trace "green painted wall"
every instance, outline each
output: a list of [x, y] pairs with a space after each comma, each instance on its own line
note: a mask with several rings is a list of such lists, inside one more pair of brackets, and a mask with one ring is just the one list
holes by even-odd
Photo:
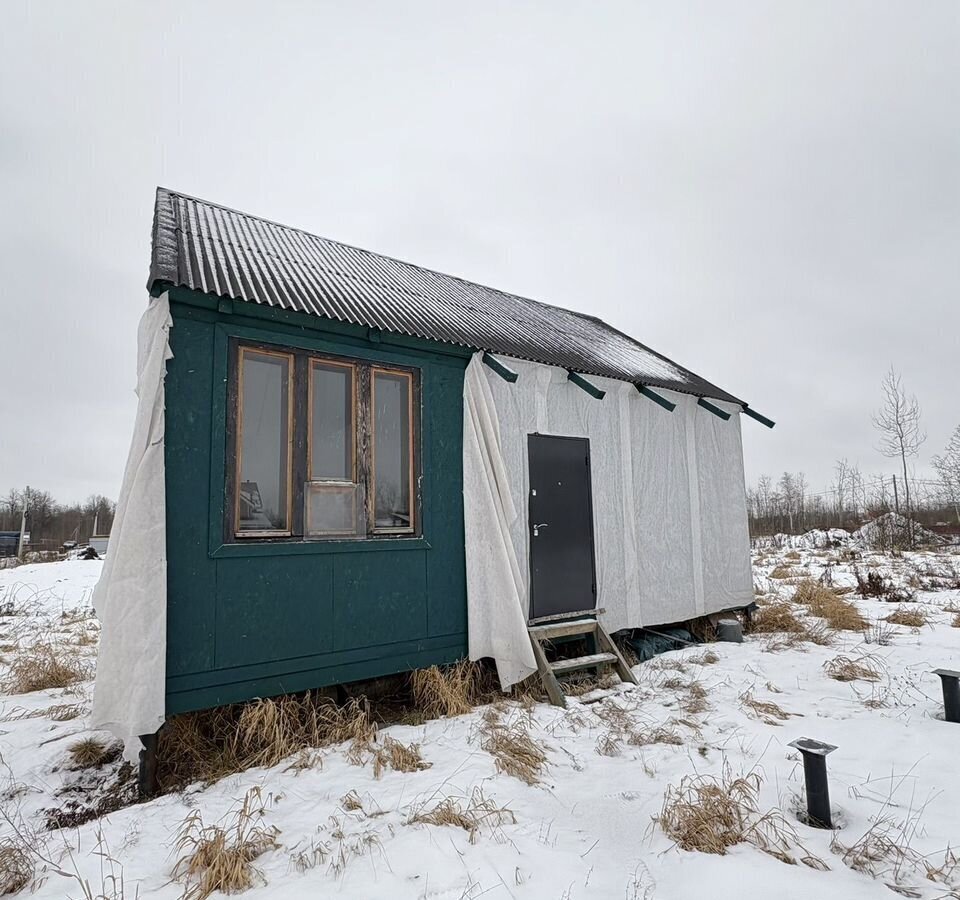
[[[467, 630], [462, 495], [462, 386], [470, 351], [178, 289], [170, 289], [173, 359], [167, 364], [165, 433], [168, 561], [167, 714], [374, 677], [458, 659], [466, 654]], [[423, 505], [422, 537], [386, 540], [241, 544], [223, 544], [223, 527], [227, 345], [233, 336], [421, 368]]]

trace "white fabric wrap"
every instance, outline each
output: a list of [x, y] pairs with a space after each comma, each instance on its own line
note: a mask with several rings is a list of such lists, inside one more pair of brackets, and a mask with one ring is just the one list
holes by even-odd
[[475, 354], [467, 368], [464, 389], [464, 502], [470, 659], [493, 657], [504, 690], [536, 670], [526, 626], [529, 605], [528, 474], [527, 436], [533, 432], [590, 438], [598, 606], [606, 611], [600, 619], [609, 631], [675, 622], [749, 604], [753, 597], [739, 413], [739, 405], [710, 401], [733, 416], [726, 422], [697, 405], [695, 396], [657, 389], [678, 407], [671, 414], [640, 394], [631, 383], [591, 376], [589, 380], [607, 394], [599, 401], [568, 380], [566, 370], [513, 359], [503, 360], [520, 378], [510, 384], [482, 362], [482, 354]]
[[108, 730], [127, 742], [128, 756], [133, 756], [135, 736], [156, 732], [163, 723], [165, 714], [166, 607], [165, 477], [164, 470], [164, 381], [167, 360], [173, 357], [167, 339], [172, 324], [167, 294], [151, 299], [138, 328], [138, 403], [135, 424], [103, 570], [93, 594], [93, 604], [102, 626], [91, 721], [92, 728]]

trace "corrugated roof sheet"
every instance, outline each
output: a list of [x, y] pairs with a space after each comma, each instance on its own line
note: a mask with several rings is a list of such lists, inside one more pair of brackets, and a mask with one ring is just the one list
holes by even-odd
[[500, 291], [291, 228], [163, 188], [157, 188], [149, 289], [164, 284], [187, 287], [209, 294], [273, 306], [406, 335], [460, 345], [597, 375], [739, 403], [738, 399], [594, 317]]

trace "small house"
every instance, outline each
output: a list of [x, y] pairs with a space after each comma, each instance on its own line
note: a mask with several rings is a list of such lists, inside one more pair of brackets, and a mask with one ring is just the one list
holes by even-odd
[[151, 734], [173, 713], [383, 676], [464, 658], [493, 658], [504, 689], [537, 671], [553, 679], [539, 639], [554, 626], [600, 628], [596, 657], [616, 661], [609, 632], [683, 621], [749, 605], [753, 597], [740, 428], [741, 414], [771, 424], [736, 397], [596, 318], [452, 277], [164, 189], [157, 189], [148, 290], [151, 298], [139, 331], [138, 416], [104, 571], [94, 599], [104, 624], [93, 723], [128, 735]]

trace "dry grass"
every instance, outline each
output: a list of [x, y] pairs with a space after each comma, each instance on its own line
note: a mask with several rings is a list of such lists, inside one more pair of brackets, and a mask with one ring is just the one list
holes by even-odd
[[951, 626], [956, 628], [960, 628], [960, 612], [957, 612], [954, 616], [951, 622]]
[[925, 609], [917, 607], [909, 608], [902, 606], [896, 610], [885, 618], [885, 621], [892, 624], [915, 628], [920, 628], [928, 623], [928, 615]]
[[376, 725], [372, 722], [368, 706], [362, 698], [353, 699], [341, 707], [325, 696], [307, 693], [260, 700], [248, 704], [223, 707], [171, 717], [160, 733], [159, 759], [161, 784], [164, 790], [175, 789], [197, 781], [211, 782], [230, 774], [257, 766], [273, 766], [285, 759], [306, 750], [346, 741], [368, 743], [376, 737]]
[[16, 841], [9, 839], [0, 840], [0, 895], [7, 895], [16, 894], [32, 882], [35, 870], [34, 863], [27, 851]]
[[348, 758], [357, 765], [372, 761], [380, 773], [386, 767], [408, 772], [426, 767], [417, 749], [390, 742], [377, 746], [378, 722], [422, 722], [430, 718], [467, 712], [475, 705], [496, 699], [499, 695], [491, 668], [465, 661], [442, 669], [435, 667], [367, 686], [374, 701], [358, 695], [341, 707], [323, 693], [288, 695], [171, 717], [159, 736], [160, 783], [163, 791], [175, 790], [197, 781], [208, 782], [251, 767], [275, 765], [290, 757], [297, 757], [292, 768], [305, 768], [318, 758], [310, 750], [349, 741]]
[[84, 714], [89, 710], [81, 704], [58, 704], [47, 709], [44, 714], [53, 721], [61, 722], [73, 720]]
[[696, 665], [708, 665], [715, 664], [720, 661], [720, 656], [712, 650], [707, 650], [699, 655], [687, 657], [686, 662]]
[[419, 810], [410, 817], [407, 824], [422, 824], [438, 826], [449, 826], [461, 828], [468, 833], [470, 843], [475, 843], [482, 828], [486, 827], [496, 831], [506, 824], [516, 824], [515, 816], [509, 808], [499, 806], [484, 795], [481, 789], [477, 788], [466, 802], [458, 798], [448, 797], [429, 810]]
[[[669, 786], [665, 794], [662, 809], [656, 820], [665, 833], [684, 850], [724, 855], [730, 847], [743, 843], [748, 843], [786, 863], [796, 863], [791, 851], [798, 843], [796, 834], [777, 809], [760, 815], [758, 797], [761, 779], [756, 773], [734, 779], [727, 771], [722, 777], [706, 776], [685, 776], [677, 786]], [[816, 868], [825, 867], [822, 862], [806, 854], [799, 861]]]
[[776, 566], [770, 573], [769, 577], [773, 579], [781, 580], [790, 578], [794, 576], [794, 573], [791, 567], [780, 564]]
[[478, 663], [467, 660], [462, 660], [456, 664], [442, 668], [434, 666], [412, 672], [410, 678], [415, 705], [426, 719], [460, 715], [470, 712], [475, 706], [494, 700], [498, 692], [488, 669]]
[[622, 737], [619, 733], [611, 731], [601, 734], [598, 738], [595, 744], [595, 751], [598, 755], [610, 757], [620, 756], [623, 741]]
[[185, 884], [183, 900], [203, 900], [218, 891], [229, 894], [243, 891], [258, 883], [265, 884], [262, 873], [251, 864], [262, 854], [279, 846], [276, 839], [278, 832], [275, 828], [266, 828], [261, 824], [264, 812], [260, 790], [256, 787], [248, 791], [240, 807], [226, 824], [204, 825], [200, 811], [196, 810], [188, 816], [179, 829], [175, 847], [179, 856], [174, 866], [173, 877]]
[[495, 708], [491, 707], [484, 719], [482, 727], [482, 748], [494, 756], [497, 771], [517, 778], [530, 785], [538, 784], [541, 776], [547, 764], [547, 758], [543, 749], [534, 742], [521, 719], [517, 718], [511, 724], [504, 724]]
[[68, 748], [72, 767], [77, 769], [94, 768], [104, 765], [117, 759], [122, 751], [122, 746], [116, 743], [108, 744], [98, 738], [88, 737], [72, 744]]
[[806, 606], [811, 614], [825, 620], [833, 630], [863, 632], [870, 624], [861, 614], [854, 603], [845, 600], [833, 589], [808, 579], [798, 584], [793, 598], [794, 602]]
[[55, 640], [45, 639], [26, 647], [17, 647], [15, 655], [9, 662], [9, 670], [3, 686], [7, 693], [20, 694], [49, 689], [64, 688], [91, 677], [90, 666], [78, 656], [77, 648]]
[[[903, 822], [898, 822], [888, 814], [879, 815], [862, 836], [849, 846], [842, 844], [839, 839], [841, 832], [834, 834], [830, 848], [840, 855], [843, 862], [852, 869], [875, 878], [882, 878], [891, 889], [906, 896], [918, 897], [923, 895], [915, 889], [927, 881], [948, 885], [959, 863], [950, 849], [946, 850], [943, 863], [936, 867], [929, 857], [921, 854], [912, 848], [911, 841], [917, 830], [918, 812], [914, 812]], [[955, 892], [937, 894], [944, 897], [956, 896]]]
[[628, 739], [629, 745], [640, 747], [659, 744], [679, 746], [684, 744], [683, 739], [677, 731], [665, 725], [654, 726], [640, 730], [631, 730]]
[[846, 682], [858, 680], [874, 682], [881, 680], [883, 670], [882, 666], [874, 657], [866, 656], [855, 659], [841, 655], [826, 662], [823, 667], [828, 677], [839, 681]]
[[788, 712], [775, 702], [759, 700], [755, 698], [752, 691], [746, 691], [739, 696], [741, 707], [751, 715], [767, 724], [774, 725], [779, 725], [793, 716], [798, 716], [802, 714]]
[[776, 602], [762, 605], [754, 616], [748, 632], [759, 634], [784, 633], [802, 635], [806, 633], [806, 627], [796, 614], [791, 604], [784, 602]]
[[405, 745], [387, 735], [383, 741], [381, 746], [375, 749], [373, 755], [374, 777], [378, 779], [387, 768], [406, 773], [425, 770], [431, 767], [432, 763], [423, 760], [418, 744]]
[[687, 691], [685, 696], [680, 700], [680, 706], [683, 711], [691, 716], [705, 712], [708, 707], [706, 699], [707, 695], [706, 689], [698, 681], [691, 681], [687, 686]]

